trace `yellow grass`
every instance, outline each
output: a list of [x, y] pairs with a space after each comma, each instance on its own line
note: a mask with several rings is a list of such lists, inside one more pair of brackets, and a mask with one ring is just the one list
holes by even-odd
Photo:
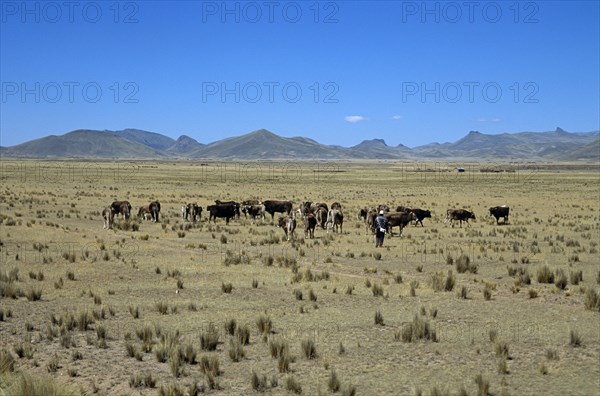
[[[570, 164], [505, 166], [516, 172], [480, 173], [485, 164], [465, 164], [466, 173], [450, 172], [457, 164], [327, 161], [282, 163], [268, 162], [237, 163], [123, 162], [2, 160], [0, 199], [0, 273], [4, 287], [19, 288], [23, 294], [1, 298], [0, 346], [15, 356], [15, 370], [40, 378], [50, 375], [59, 383], [91, 393], [96, 388], [102, 395], [155, 394], [160, 386], [208, 386], [208, 377], [181, 357], [176, 377], [168, 362], [159, 363], [152, 351], [145, 352], [136, 331], [147, 327], [151, 335], [145, 347], [170, 349], [169, 360], [180, 346], [219, 360], [219, 374], [210, 378], [217, 394], [252, 394], [252, 371], [266, 377], [266, 388], [273, 394], [287, 394], [286, 379], [293, 378], [307, 395], [326, 391], [334, 369], [343, 389], [355, 385], [357, 395], [410, 394], [417, 388], [428, 394], [433, 387], [476, 394], [475, 376], [482, 374], [493, 394], [598, 394], [600, 386], [599, 310], [585, 309], [586, 290], [598, 290], [599, 167]], [[271, 225], [243, 219], [208, 225], [206, 211], [196, 224], [181, 220], [180, 207], [194, 201], [204, 208], [216, 199], [239, 201], [252, 198], [302, 201], [341, 202], [344, 215], [344, 235], [317, 229], [314, 240], [304, 238], [300, 218], [295, 240], [286, 243], [282, 230]], [[356, 216], [358, 209], [383, 203], [431, 209], [433, 218], [424, 220], [424, 227], [407, 226], [402, 237], [387, 237], [381, 250]], [[116, 199], [130, 201], [135, 215], [139, 207], [157, 199], [162, 207], [160, 223], [135, 220], [140, 230], [102, 229], [101, 209]], [[229, 358], [230, 335], [223, 325], [231, 319], [250, 330], [250, 340], [239, 363]], [[536, 282], [536, 271], [546, 264], [551, 271], [582, 271], [582, 280], [561, 290], [554, 284]], [[270, 357], [269, 340], [275, 337], [288, 343], [291, 373], [279, 373], [277, 359]], [[478, 219], [461, 228], [443, 224], [447, 208], [473, 209]], [[427, 321], [435, 332], [437, 342], [413, 337], [413, 342], [402, 342], [403, 329]], [[451, 269], [456, 282], [452, 291], [433, 291], [432, 279], [438, 272], [445, 276]], [[213, 324], [220, 338], [215, 352], [200, 350], [200, 338]], [[68, 313], [89, 319], [87, 330], [61, 328], [60, 317]], [[509, 225], [496, 225], [487, 208], [504, 204], [511, 206]], [[509, 348], [510, 357], [501, 371], [490, 331]], [[150, 374], [156, 381], [155, 388], [130, 388], [131, 376]], [[509, 277], [506, 266], [527, 268], [532, 283], [515, 288], [519, 273]], [[32, 359], [18, 358], [13, 349], [28, 340], [35, 349]], [[260, 334], [255, 321], [263, 314], [272, 319], [271, 334]], [[455, 264], [465, 254], [478, 271], [457, 273]], [[301, 340], [314, 340], [316, 358], [305, 359]], [[384, 290], [381, 297], [365, 286], [366, 279]], [[571, 329], [581, 338], [581, 347], [570, 346]], [[49, 374], [46, 366], [57, 355], [59, 369]], [[127, 345], [133, 343], [142, 360], [128, 356]], [[42, 289], [41, 299], [29, 301], [26, 293]], [[374, 324], [375, 311], [384, 317], [384, 326]], [[12, 268], [18, 268], [18, 280], [9, 280]], [[469, 298], [465, 299], [456, 294], [465, 286]], [[222, 284], [232, 284], [231, 293], [223, 293]], [[558, 359], [547, 359], [547, 350], [555, 351]], [[297, 300], [293, 290], [303, 291], [304, 299]], [[82, 359], [72, 360], [73, 351], [80, 351]], [[491, 300], [484, 299], [484, 289], [491, 291]], [[60, 345], [63, 333], [72, 340]], [[536, 290], [538, 298], [530, 298], [530, 290]], [[411, 298], [411, 283], [418, 284]], [[129, 311], [139, 309], [139, 319]]]

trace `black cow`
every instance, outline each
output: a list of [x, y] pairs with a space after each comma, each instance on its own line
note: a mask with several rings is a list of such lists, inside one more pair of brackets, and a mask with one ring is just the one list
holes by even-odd
[[264, 223], [265, 217], [265, 206], [262, 204], [253, 204], [251, 205], [244, 205], [242, 208], [242, 212], [243, 212], [245, 216], [250, 215], [252, 219], [252, 222], [254, 222], [257, 216], [260, 216], [263, 223]]
[[369, 211], [366, 207], [359, 209], [359, 210], [357, 214], [357, 220], [360, 220], [361, 218], [365, 221], [366, 221], [367, 215], [369, 212]]
[[498, 225], [499, 223], [499, 218], [503, 217], [503, 224], [507, 224], [509, 215], [510, 208], [505, 205], [501, 205], [503, 206], [499, 206], [491, 207], [489, 210], [490, 216], [494, 216], [496, 219]]
[[412, 209], [408, 207], [402, 206], [397, 206], [396, 211], [397, 212], [410, 212]]
[[227, 204], [216, 204], [207, 206], [206, 210], [210, 213], [209, 220], [213, 220], [213, 223], [216, 223], [216, 219], [217, 217], [226, 219], [226, 224], [228, 225], [230, 219], [236, 217], [236, 209], [235, 205]]
[[272, 224], [274, 221], [274, 216], [275, 212], [284, 213], [289, 216], [292, 210], [293, 204], [291, 201], [277, 200], [267, 200], [262, 202], [265, 207], [265, 211], [272, 216]]
[[158, 222], [159, 220], [159, 215], [161, 208], [159, 201], [153, 201], [149, 204], [149, 208], [153, 223], [154, 222]]
[[387, 231], [389, 232], [390, 236], [393, 236], [393, 227], [397, 226], [401, 229], [399, 235], [402, 236], [403, 230], [412, 220], [417, 220], [417, 216], [411, 212], [396, 212], [394, 213], [389, 213], [384, 215], [388, 221], [388, 227]]
[[240, 205], [238, 202], [232, 201], [225, 201], [215, 200], [215, 204], [220, 205], [231, 205], [234, 207], [235, 213], [235, 217], [239, 219], [240, 217]]
[[339, 202], [335, 202], [333, 203], [332, 203], [331, 207], [332, 211], [334, 209], [341, 210], [342, 208], [341, 204]]
[[429, 210], [415, 209], [411, 209], [410, 212], [414, 213], [416, 217], [415, 226], [419, 223], [423, 226], [422, 220], [426, 218], [431, 218], [431, 213]]
[[450, 222], [453, 228], [454, 226], [454, 221], [459, 221], [460, 227], [462, 227], [462, 222], [465, 221], [469, 225], [468, 219], [471, 218], [475, 220], [476, 218], [474, 213], [464, 209], [448, 209], [446, 218], [445, 223]]
[[305, 237], [306, 239], [307, 233], [312, 240], [314, 237], [314, 232], [317, 222], [315, 215], [311, 214], [309, 214], [304, 217], [304, 231]]
[[128, 201], [113, 201], [112, 205], [111, 203], [111, 208], [115, 214], [117, 217], [120, 213], [126, 220], [130, 219], [132, 206], [131, 205]]

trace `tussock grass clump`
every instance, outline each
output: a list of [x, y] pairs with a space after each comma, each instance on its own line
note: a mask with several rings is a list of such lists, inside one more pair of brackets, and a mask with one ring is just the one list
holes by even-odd
[[132, 388], [144, 388], [142, 387], [150, 388], [154, 388], [156, 384], [156, 380], [149, 373], [144, 375], [137, 373], [138, 374], [131, 375], [129, 381], [129, 386]]
[[300, 394], [302, 393], [302, 389], [301, 385], [296, 379], [293, 375], [288, 375], [285, 380], [285, 389], [296, 394]]
[[236, 338], [230, 338], [229, 341], [229, 345], [228, 354], [232, 362], [238, 362], [244, 358], [245, 356], [245, 352], [242, 343]]
[[559, 358], [558, 351], [555, 349], [547, 349], [546, 352], [546, 358], [549, 360], [559, 360]]
[[250, 331], [247, 325], [240, 325], [238, 324], [235, 330], [234, 335], [237, 340], [243, 345], [248, 345], [250, 341]]
[[310, 338], [308, 338], [301, 341], [301, 348], [305, 358], [309, 359], [315, 359], [317, 356], [316, 346], [314, 340]]
[[374, 320], [375, 325], [384, 326], [384, 321], [383, 316], [379, 310], [375, 311]]
[[131, 306], [130, 304], [129, 309], [129, 311], [133, 318], [135, 319], [139, 319], [140, 317], [140, 311], [138, 306]]
[[438, 272], [432, 275], [430, 283], [431, 283], [432, 288], [435, 292], [444, 291], [452, 291], [455, 285], [456, 281], [455, 277], [452, 271], [453, 270], [449, 270], [445, 278], [443, 272]]
[[529, 289], [528, 290], [528, 295], [530, 299], [537, 298], [538, 294], [538, 293], [535, 289], [531, 288]]
[[466, 287], [465, 286], [461, 286], [460, 290], [457, 291], [457, 296], [462, 299], [467, 299], [468, 297], [468, 291]]
[[59, 366], [60, 368], [59, 361], [58, 357], [55, 353], [54, 356], [47, 362], [46, 367], [49, 373], [54, 373], [58, 370]]
[[20, 372], [17, 374], [3, 377], [3, 392], [9, 395], [21, 395], [25, 396], [30, 395], [50, 395], [73, 396], [81, 395], [81, 393], [65, 385], [57, 383], [52, 377], [37, 375], [30, 375], [24, 372]]
[[258, 392], [262, 392], [266, 391], [268, 386], [267, 383], [267, 378], [265, 374], [257, 374], [256, 371], [252, 370], [251, 381], [252, 389]]
[[570, 338], [569, 345], [573, 347], [581, 347], [582, 345], [582, 339], [578, 332], [574, 330], [571, 330], [570, 333]]
[[548, 266], [549, 265], [543, 265], [538, 268], [536, 274], [536, 279], [538, 283], [545, 283], [550, 284], [554, 283], [555, 276], [554, 271], [551, 270]]
[[199, 368], [202, 373], [208, 376], [215, 377], [221, 375], [219, 359], [216, 354], [211, 354], [209, 355], [202, 355], [199, 362]]
[[482, 374], [478, 374], [474, 379], [474, 381], [477, 386], [478, 392], [477, 390], [477, 395], [480, 396], [487, 396], [489, 393], [490, 386], [489, 381], [483, 378]]
[[568, 281], [566, 273], [562, 269], [558, 269], [556, 272], [555, 280], [554, 284], [558, 289], [563, 290], [565, 289], [568, 283]]
[[492, 296], [492, 288], [488, 285], [490, 284], [486, 284], [483, 291], [483, 295], [485, 300], [487, 301], [491, 300]]
[[587, 309], [595, 311], [600, 311], [600, 294], [597, 290], [593, 289], [591, 287], [586, 290], [584, 299], [584, 303], [586, 308]]
[[373, 296], [378, 297], [383, 296], [384, 294], [384, 290], [382, 285], [378, 283], [374, 283], [372, 286], [372, 290]]
[[168, 307], [169, 309], [168, 303], [161, 301], [155, 303], [155, 308], [157, 311], [158, 312], [163, 315], [167, 315], [168, 313]]
[[7, 350], [3, 348], [0, 351], [0, 374], [3, 374], [9, 372], [13, 372], [15, 369], [15, 359], [11, 353]]
[[310, 289], [309, 292], [309, 300], [315, 302], [317, 301], [317, 296], [315, 292], [314, 293], [313, 289]]
[[509, 358], [509, 349], [508, 344], [504, 341], [500, 341], [496, 340], [494, 344], [494, 349], [497, 357]]
[[329, 376], [328, 381], [328, 387], [330, 391], [334, 393], [339, 391], [341, 387], [341, 383], [339, 379], [338, 380], [337, 372], [333, 369], [332, 369]]
[[197, 364], [196, 363], [196, 361], [197, 353], [194, 347], [190, 344], [186, 344], [185, 346], [180, 344], [179, 349], [179, 354], [180, 360], [191, 365]]
[[411, 342], [419, 340], [426, 340], [437, 342], [437, 337], [435, 329], [427, 319], [421, 317], [416, 313], [411, 323], [405, 323], [402, 329], [401, 338], [403, 342]]
[[569, 280], [572, 285], [578, 285], [582, 280], [583, 282], [583, 274], [581, 270], [577, 271], [570, 271], [569, 276]]
[[466, 254], [462, 254], [456, 261], [455, 266], [458, 273], [464, 273], [468, 271], [469, 272], [475, 274], [478, 272], [478, 265], [471, 263], [470, 257]]
[[207, 330], [201, 332], [200, 337], [200, 346], [202, 350], [207, 351], [212, 351], [216, 350], [219, 340], [219, 335], [217, 330], [214, 325], [210, 324]]
[[227, 334], [231, 335], [235, 335], [234, 334], [236, 327], [236, 320], [234, 319], [228, 319], [224, 324], [224, 330], [225, 330]]
[[356, 394], [356, 387], [354, 384], [348, 383], [346, 384], [344, 384], [341, 389], [341, 395], [344, 396], [355, 396]]
[[295, 298], [300, 301], [303, 300], [303, 294], [302, 290], [298, 289], [294, 289], [293, 293], [294, 293]]
[[264, 336], [272, 332], [272, 322], [270, 317], [263, 314], [262, 314], [257, 318], [256, 323], [257, 327], [260, 334]]
[[229, 283], [223, 283], [222, 282], [221, 289], [223, 293], [229, 294], [232, 292], [233, 288], [233, 287], [232, 283], [228, 282]]

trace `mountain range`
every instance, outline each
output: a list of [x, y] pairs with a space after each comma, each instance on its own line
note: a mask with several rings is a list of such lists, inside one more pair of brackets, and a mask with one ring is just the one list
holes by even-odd
[[201, 143], [185, 134], [176, 139], [158, 133], [135, 129], [128, 129], [117, 131], [77, 130], [58, 136], [52, 135], [8, 147], [0, 147], [0, 156], [5, 157], [44, 158], [119, 158], [199, 160], [204, 159], [237, 160], [296, 159], [409, 159], [414, 160], [481, 159], [583, 161], [600, 161], [600, 131], [584, 132], [567, 132], [558, 127], [555, 131], [490, 134], [472, 131], [454, 143], [433, 143], [411, 148], [402, 145], [390, 146], [382, 139], [365, 140], [357, 145], [349, 147], [322, 144], [312, 139], [304, 137], [283, 137], [264, 129], [206, 144]]

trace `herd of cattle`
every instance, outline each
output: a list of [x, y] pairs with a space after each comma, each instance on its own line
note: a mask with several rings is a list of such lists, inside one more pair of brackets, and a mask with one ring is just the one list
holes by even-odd
[[[209, 221], [215, 223], [217, 218], [224, 218], [227, 225], [232, 218], [239, 219], [242, 213], [254, 223], [258, 216], [264, 224], [266, 213], [270, 214], [272, 225], [275, 219], [275, 212], [284, 214], [278, 219], [277, 226], [283, 229], [287, 240], [294, 236], [296, 225], [296, 217], [303, 218], [305, 238], [314, 238], [314, 230], [318, 225], [328, 233], [330, 229], [342, 233], [344, 218], [340, 202], [335, 202], [329, 207], [326, 203], [312, 202], [304, 202], [294, 209], [293, 201], [283, 200], [248, 200], [241, 202], [216, 200], [215, 204], [207, 206], [206, 210], [209, 214]], [[368, 208], [364, 207], [358, 211], [357, 218], [364, 220], [367, 232], [373, 232], [375, 219], [382, 211], [388, 222], [388, 234], [393, 235], [393, 227], [399, 227], [399, 235], [402, 236], [403, 229], [413, 221], [416, 227], [419, 223], [423, 226], [423, 220], [431, 217], [431, 211], [421, 209], [398, 206], [394, 213], [388, 205], [379, 205]], [[116, 216], [120, 215], [127, 220], [131, 217], [132, 205], [127, 201], [114, 201], [111, 205], [103, 209], [102, 214], [105, 229], [111, 229]], [[463, 209], [447, 209], [445, 223], [449, 223], [454, 228], [454, 222], [458, 221], [461, 228], [463, 220], [469, 226], [469, 219], [476, 219], [474, 212]], [[158, 223], [161, 207], [159, 201], [154, 201], [138, 209], [138, 218], [142, 220], [150, 220]], [[195, 222], [201, 219], [203, 208], [195, 203], [189, 203], [181, 207], [182, 220]], [[509, 207], [505, 205], [490, 208], [488, 213], [496, 218], [496, 225], [502, 217], [504, 224], [508, 223]]]

